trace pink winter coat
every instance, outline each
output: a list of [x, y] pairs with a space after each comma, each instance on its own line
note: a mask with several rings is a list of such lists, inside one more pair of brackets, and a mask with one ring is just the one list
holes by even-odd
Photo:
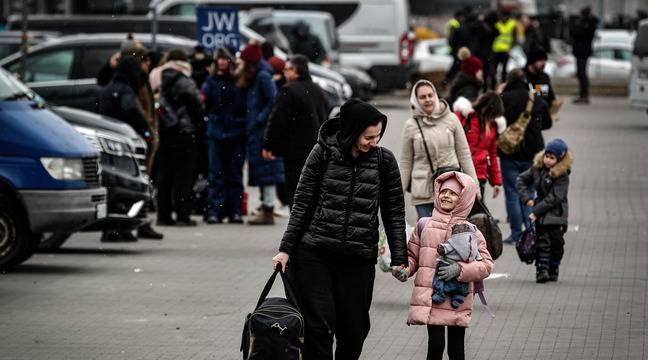
[[425, 222], [425, 227], [421, 231], [421, 237], [418, 237], [416, 227], [413, 232], [408, 245], [408, 251], [410, 275], [416, 274], [415, 285], [411, 298], [408, 321], [408, 325], [439, 325], [469, 327], [473, 304], [473, 282], [485, 279], [491, 273], [493, 266], [492, 258], [488, 251], [483, 235], [478, 231], [478, 249], [483, 261], [459, 262], [461, 272], [457, 279], [462, 282], [470, 282], [469, 293], [465, 298], [464, 303], [457, 309], [452, 308], [449, 296], [442, 304], [434, 304], [431, 299], [433, 291], [432, 286], [438, 255], [436, 249], [437, 245], [447, 241], [451, 233], [452, 225], [465, 221], [472, 207], [478, 188], [473, 179], [468, 175], [457, 172], [449, 172], [439, 176], [434, 183], [436, 204], [439, 200], [439, 187], [447, 179], [454, 176], [463, 186], [457, 206], [450, 214], [439, 208], [435, 208], [430, 218], [423, 218], [418, 221]]

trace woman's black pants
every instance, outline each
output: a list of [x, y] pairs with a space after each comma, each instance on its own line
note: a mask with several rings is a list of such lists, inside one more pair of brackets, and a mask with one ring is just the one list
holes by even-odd
[[296, 287], [306, 325], [304, 360], [333, 360], [333, 335], [336, 341], [335, 360], [357, 360], [362, 352], [363, 344], [368, 334], [370, 327], [369, 311], [371, 303], [375, 273], [375, 264], [369, 261], [327, 253], [318, 249], [310, 249], [303, 246], [291, 256], [288, 272], [291, 281]]

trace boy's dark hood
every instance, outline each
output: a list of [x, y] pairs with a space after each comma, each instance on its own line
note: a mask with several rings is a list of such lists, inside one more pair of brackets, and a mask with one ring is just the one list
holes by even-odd
[[382, 137], [386, 129], [387, 121], [387, 117], [379, 111], [374, 106], [357, 99], [351, 99], [341, 106], [339, 116], [331, 119], [325, 122], [320, 129], [319, 138], [319, 142], [324, 146], [338, 148], [343, 155], [350, 155], [352, 146], [355, 144], [359, 136], [377, 119], [383, 119], [383, 126], [380, 136]]

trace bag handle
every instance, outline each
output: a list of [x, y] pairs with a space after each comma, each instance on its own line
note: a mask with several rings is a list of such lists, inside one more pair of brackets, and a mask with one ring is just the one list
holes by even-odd
[[425, 150], [427, 159], [429, 163], [431, 170], [432, 173], [436, 172], [435, 171], [428, 148], [422, 128], [418, 119], [415, 119], [417, 125], [421, 135]]
[[281, 277], [284, 287], [284, 291], [287, 298], [289, 300], [294, 304], [298, 311], [302, 312], [301, 311], [297, 302], [295, 294], [285, 274], [282, 270], [281, 266], [277, 266], [277, 267], [267, 282], [256, 305], [255, 310], [259, 308], [263, 302], [267, 297], [274, 283], [277, 273], [280, 273]]

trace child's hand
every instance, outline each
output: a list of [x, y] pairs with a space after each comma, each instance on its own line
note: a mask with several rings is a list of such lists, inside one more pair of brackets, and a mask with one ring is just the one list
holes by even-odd
[[461, 271], [461, 268], [459, 264], [455, 261], [449, 260], [448, 258], [449, 265], [442, 267], [439, 268], [438, 275], [441, 280], [446, 281], [453, 279], [459, 276]]
[[531, 207], [535, 206], [534, 205], [534, 200], [530, 199], [532, 200], [528, 200], [526, 204], [526, 206]]
[[536, 215], [533, 213], [532, 212], [529, 216], [529, 217], [531, 221], [531, 222], [535, 222], [537, 219]]
[[399, 265], [401, 266], [393, 266], [392, 269], [392, 275], [397, 279], [402, 282], [406, 282], [408, 280], [409, 274], [409, 268], [404, 265]]

